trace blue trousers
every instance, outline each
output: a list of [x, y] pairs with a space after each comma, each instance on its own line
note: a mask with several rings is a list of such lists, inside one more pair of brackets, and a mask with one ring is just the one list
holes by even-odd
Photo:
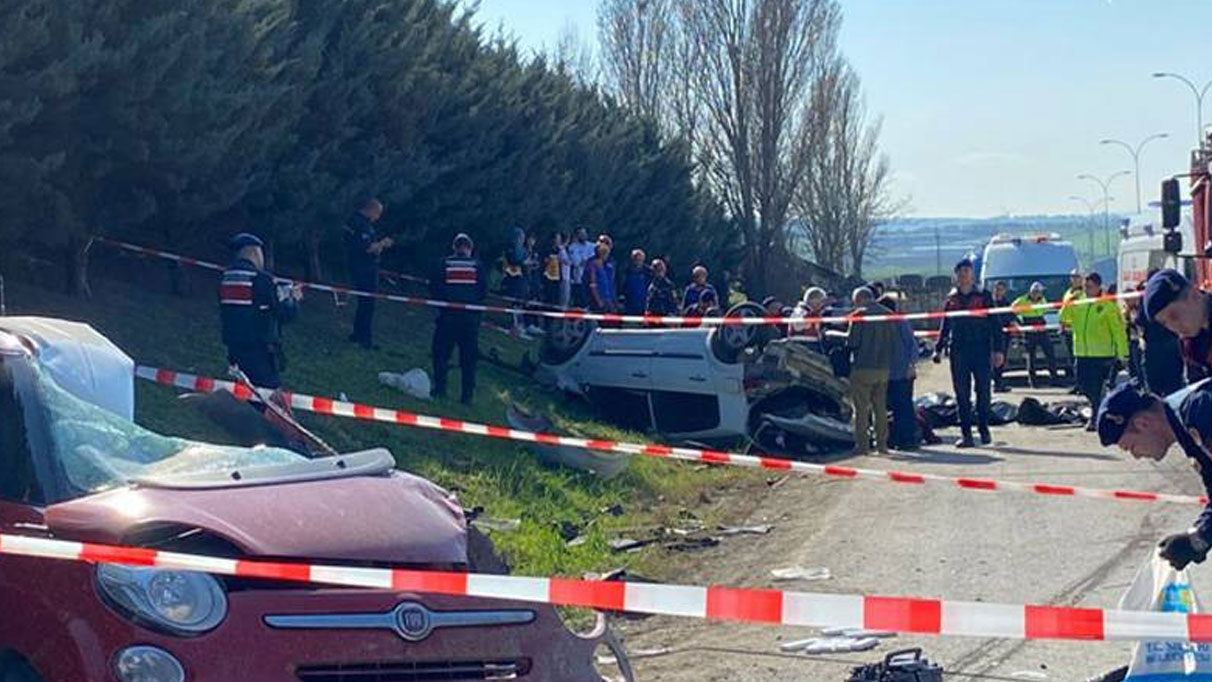
[[888, 382], [887, 401], [893, 420], [889, 445], [895, 448], [914, 447], [919, 444], [919, 438], [916, 421], [916, 413], [913, 402], [913, 391], [914, 379], [899, 379]]

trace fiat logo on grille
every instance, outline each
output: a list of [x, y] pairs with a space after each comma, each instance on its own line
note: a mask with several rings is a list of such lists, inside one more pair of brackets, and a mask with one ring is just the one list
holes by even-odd
[[423, 640], [430, 635], [433, 629], [431, 612], [422, 605], [414, 603], [405, 603], [398, 606], [395, 610], [395, 629], [398, 635], [408, 641], [415, 642]]

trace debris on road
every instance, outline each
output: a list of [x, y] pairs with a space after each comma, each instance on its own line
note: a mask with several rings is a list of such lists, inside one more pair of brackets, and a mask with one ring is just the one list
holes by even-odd
[[763, 524], [748, 526], [729, 526], [721, 524], [717, 527], [721, 535], [730, 536], [746, 534], [757, 535], [764, 535], [768, 534], [773, 530], [774, 526], [770, 524]]
[[819, 581], [822, 580], [828, 580], [832, 577], [829, 569], [824, 567], [790, 567], [788, 568], [779, 568], [771, 570], [771, 575], [777, 580], [787, 581], [792, 580]]
[[854, 668], [847, 682], [943, 682], [944, 669], [922, 657], [922, 648], [912, 648], [888, 654], [881, 663], [865, 665]]
[[873, 637], [880, 639], [884, 639], [898, 637], [897, 633], [891, 631], [877, 630], [866, 630], [861, 628], [844, 627], [840, 628], [827, 628], [821, 631], [823, 635], [831, 637], [850, 637], [854, 638]]

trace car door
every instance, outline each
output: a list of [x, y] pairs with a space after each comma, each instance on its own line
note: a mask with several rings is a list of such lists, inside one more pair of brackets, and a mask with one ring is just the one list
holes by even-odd
[[652, 386], [652, 363], [660, 336], [643, 330], [598, 330], [590, 341], [589, 351], [583, 354], [576, 372], [577, 381], [584, 387], [604, 387], [626, 389], [643, 392], [650, 390]]
[[[672, 330], [662, 335], [652, 362], [652, 409], [657, 430], [666, 434], [694, 437], [714, 437], [721, 426], [721, 397], [740, 390], [740, 381], [730, 377], [713, 360], [708, 340], [710, 334], [704, 330]], [[724, 383], [736, 384], [737, 391], [729, 391]]]

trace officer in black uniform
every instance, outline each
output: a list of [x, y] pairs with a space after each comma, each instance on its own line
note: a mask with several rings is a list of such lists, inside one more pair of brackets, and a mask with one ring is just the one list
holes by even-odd
[[[449, 358], [457, 344], [462, 381], [461, 402], [470, 405], [474, 395], [476, 363], [478, 359], [478, 341], [481, 313], [443, 308], [438, 314], [432, 347], [434, 370], [434, 396], [445, 399]], [[457, 303], [478, 304], [484, 300], [487, 290], [487, 282], [482, 264], [472, 255], [474, 244], [467, 234], [460, 233], [453, 240], [453, 254], [440, 261], [430, 278], [430, 292], [433, 299]]]
[[297, 286], [277, 286], [271, 274], [264, 270], [263, 242], [254, 235], [242, 232], [231, 240], [230, 245], [234, 253], [233, 261], [223, 273], [219, 288], [219, 299], [223, 343], [227, 346], [229, 364], [236, 366], [258, 387], [276, 389], [280, 387], [280, 372], [285, 368], [285, 357], [282, 351], [281, 325], [295, 319], [302, 290]]
[[[352, 285], [356, 290], [377, 293], [379, 276], [379, 263], [382, 252], [395, 244], [390, 237], [379, 238], [375, 226], [382, 216], [384, 206], [376, 199], [370, 199], [346, 221], [344, 233]], [[366, 349], [374, 349], [372, 338], [372, 325], [376, 298], [367, 296], [358, 296], [353, 331], [349, 337], [349, 341], [357, 343]]]
[[[1146, 320], [1160, 324], [1180, 339], [1182, 355], [1187, 365], [1189, 379], [1196, 380], [1212, 376], [1212, 296], [1191, 284], [1181, 273], [1171, 269], [1158, 271], [1147, 281], [1142, 307]], [[1146, 355], [1146, 368], [1153, 361]]]
[[[1206, 380], [1163, 398], [1142, 390], [1135, 384], [1125, 384], [1108, 394], [1100, 406], [1097, 418], [1097, 429], [1101, 443], [1105, 446], [1116, 445], [1136, 458], [1161, 461], [1176, 442], [1190, 459], [1200, 475], [1207, 494], [1212, 497], [1212, 461], [1207, 446], [1212, 443], [1212, 381]], [[1208, 504], [1189, 531], [1168, 536], [1159, 545], [1161, 556], [1170, 562], [1175, 569], [1182, 570], [1191, 562], [1203, 563], [1212, 544], [1212, 504]]]
[[[992, 441], [989, 426], [991, 403], [991, 384], [993, 368], [1003, 365], [1006, 340], [1001, 317], [982, 314], [964, 317], [943, 317], [932, 360], [940, 364], [943, 351], [950, 347], [950, 367], [960, 420], [961, 438], [954, 444], [959, 448], [974, 448], [972, 433], [972, 392], [975, 387], [977, 403], [977, 424], [981, 443], [988, 446]], [[973, 263], [965, 258], [955, 265], [956, 286], [945, 299], [944, 310], [948, 312], [989, 310], [994, 307], [992, 295], [976, 286]]]

